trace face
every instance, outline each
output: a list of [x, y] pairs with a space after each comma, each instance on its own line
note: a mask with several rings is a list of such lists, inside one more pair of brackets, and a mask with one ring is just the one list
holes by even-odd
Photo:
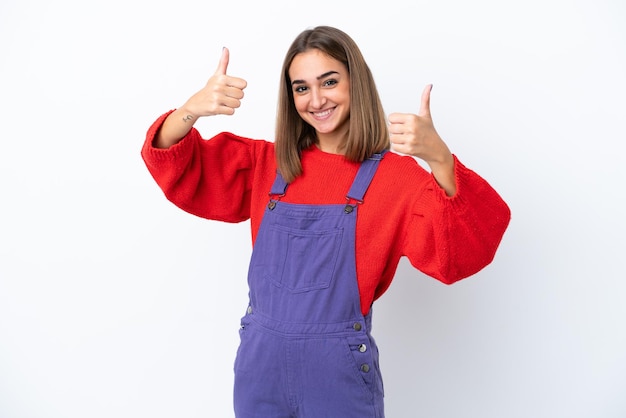
[[339, 145], [347, 136], [350, 110], [350, 101], [349, 90], [350, 86], [348, 70], [344, 64], [330, 57], [319, 50], [313, 49], [295, 56], [289, 68], [289, 76], [291, 80], [295, 107], [301, 118], [309, 124], [316, 130], [319, 141], [332, 141]]

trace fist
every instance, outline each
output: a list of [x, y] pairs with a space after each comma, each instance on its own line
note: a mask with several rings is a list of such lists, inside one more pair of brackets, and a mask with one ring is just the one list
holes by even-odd
[[431, 115], [430, 106], [430, 95], [432, 88], [432, 84], [428, 84], [424, 89], [421, 98], [421, 102], [419, 110], [417, 114], [404, 113], [393, 113], [388, 116], [391, 146], [393, 150], [398, 152], [420, 158], [428, 163], [440, 161], [449, 158], [450, 152], [445, 144], [435, 129]]
[[184, 106], [188, 112], [196, 117], [217, 115], [219, 114], [230, 115], [234, 114], [236, 108], [240, 107], [241, 103], [247, 83], [244, 79], [230, 76], [226, 73], [229, 61], [229, 49], [223, 48], [221, 57], [219, 63], [215, 72], [209, 79], [204, 87], [189, 99]]

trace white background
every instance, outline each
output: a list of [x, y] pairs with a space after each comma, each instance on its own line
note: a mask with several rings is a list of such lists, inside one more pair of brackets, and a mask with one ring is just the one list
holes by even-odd
[[512, 208], [512, 221], [494, 262], [472, 278], [448, 287], [418, 272], [403, 261], [389, 292], [375, 304], [374, 333], [380, 346], [389, 418], [623, 418], [626, 414], [626, 299], [624, 198], [626, 121], [626, 5], [619, 0], [529, 0], [522, 2], [465, 0], [359, 2], [355, 1], [84, 1], [2, 0], [0, 11], [0, 418], [232, 417], [232, 365], [238, 341], [238, 325], [247, 301], [245, 278], [250, 250], [249, 222], [233, 225], [201, 220], [178, 209], [165, 199], [144, 166], [139, 153], [148, 127], [161, 113], [178, 106], [203, 85], [217, 65], [222, 45], [231, 49], [229, 73], [248, 80], [245, 101], [234, 117], [216, 117], [196, 124], [206, 138], [223, 129], [250, 137], [272, 139], [280, 67], [287, 47], [301, 30], [320, 24], [334, 25], [348, 32], [361, 47], [377, 81], [386, 112], [417, 112], [422, 87], [433, 82], [432, 111], [436, 127], [460, 160], [490, 181]]

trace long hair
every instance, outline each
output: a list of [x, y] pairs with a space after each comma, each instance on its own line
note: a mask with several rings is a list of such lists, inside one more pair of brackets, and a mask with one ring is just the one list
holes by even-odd
[[345, 145], [345, 157], [351, 161], [360, 162], [374, 154], [390, 147], [388, 130], [382, 104], [372, 74], [357, 45], [350, 36], [338, 29], [327, 26], [319, 26], [301, 32], [292, 43], [286, 54], [282, 68], [279, 90], [275, 134], [276, 161], [282, 176], [289, 183], [302, 173], [301, 152], [317, 142], [317, 136], [314, 128], [302, 119], [295, 108], [293, 93], [289, 73], [289, 69], [295, 56], [315, 48], [345, 65], [349, 73], [350, 89], [350, 103], [349, 130]]

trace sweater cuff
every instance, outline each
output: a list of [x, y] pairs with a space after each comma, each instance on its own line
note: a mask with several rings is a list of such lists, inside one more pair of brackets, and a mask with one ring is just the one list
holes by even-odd
[[465, 196], [468, 185], [472, 184], [475, 180], [476, 173], [469, 169], [459, 160], [457, 156], [453, 154], [454, 162], [454, 174], [456, 189], [454, 196], [448, 196], [444, 190], [437, 183], [435, 178], [431, 173], [432, 180], [436, 187], [439, 193], [435, 193], [437, 200], [441, 203], [459, 207], [463, 207], [465, 204]]
[[195, 140], [201, 136], [195, 127], [191, 129], [188, 134], [177, 143], [168, 148], [157, 148], [153, 145], [159, 130], [162, 126], [165, 120], [175, 109], [172, 109], [159, 117], [150, 127], [147, 132], [146, 137], [142, 151], [142, 154], [150, 160], [153, 164], [168, 163], [172, 161], [178, 160], [189, 154]]

